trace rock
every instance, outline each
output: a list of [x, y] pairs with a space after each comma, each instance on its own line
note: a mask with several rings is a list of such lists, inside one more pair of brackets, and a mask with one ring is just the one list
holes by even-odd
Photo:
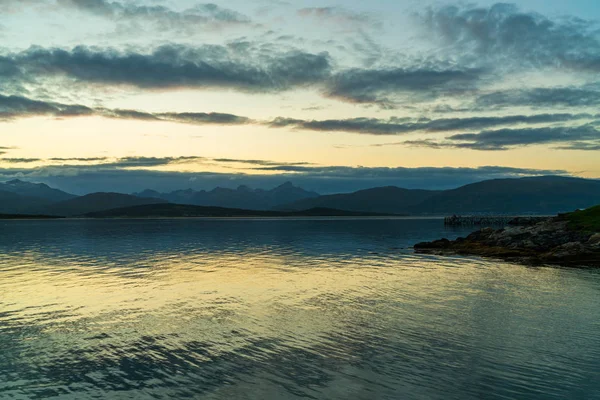
[[513, 226], [532, 226], [538, 223], [545, 221], [549, 219], [548, 217], [516, 217], [508, 222], [508, 225]]
[[559, 246], [552, 250], [548, 255], [553, 258], [562, 258], [575, 256], [585, 252], [585, 248], [584, 245], [578, 242], [570, 242]]
[[450, 245], [451, 244], [450, 240], [449, 240], [445, 238], [439, 240], [431, 242], [425, 242], [419, 243], [415, 245], [415, 249], [447, 249]]
[[597, 233], [593, 235], [588, 239], [587, 244], [593, 246], [600, 246], [600, 233]]
[[552, 263], [573, 266], [595, 266], [600, 267], [600, 233], [591, 234], [582, 230], [574, 230], [569, 228], [565, 219], [558, 218], [545, 218], [533, 225], [528, 221], [521, 221], [525, 225], [513, 226], [496, 230], [489, 228], [478, 230], [470, 234], [465, 238], [460, 238], [454, 241], [443, 239], [427, 243], [420, 243], [414, 246], [416, 251], [440, 254], [451, 253], [455, 254], [494, 257], [510, 260], [526, 261], [534, 263]]

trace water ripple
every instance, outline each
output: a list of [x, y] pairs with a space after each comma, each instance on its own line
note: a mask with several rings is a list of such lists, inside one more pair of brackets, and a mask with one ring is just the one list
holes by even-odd
[[439, 220], [311, 220], [52, 221], [17, 221], [4, 223], [0, 236], [0, 398], [35, 399], [163, 399], [182, 398], [227, 399], [559, 399], [571, 398], [600, 399], [600, 274], [596, 271], [528, 267], [476, 258], [415, 255], [408, 247], [414, 242], [464, 234], [461, 230], [446, 231]]

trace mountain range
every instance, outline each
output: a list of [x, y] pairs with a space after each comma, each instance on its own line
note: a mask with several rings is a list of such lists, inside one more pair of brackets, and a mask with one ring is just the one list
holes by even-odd
[[271, 190], [256, 189], [252, 189], [247, 186], [240, 186], [236, 189], [231, 189], [218, 187], [210, 191], [195, 191], [191, 189], [174, 191], [169, 193], [160, 193], [149, 189], [139, 193], [134, 193], [135, 196], [145, 198], [156, 198], [165, 200], [171, 203], [213, 207], [220, 207], [253, 210], [269, 210], [282, 204], [290, 203], [306, 199], [310, 199], [319, 197], [318, 193], [305, 190], [295, 186], [291, 182], [287, 182]]
[[319, 207], [338, 209], [361, 212], [370, 212], [400, 214], [406, 214], [407, 210], [440, 193], [439, 191], [435, 191], [414, 189], [405, 189], [391, 186], [362, 190], [346, 194], [341, 194], [325, 195], [317, 197], [304, 199], [277, 206], [276, 209], [283, 211], [296, 211]]
[[[442, 191], [398, 188], [393, 186], [373, 188], [345, 194], [321, 195], [295, 186], [289, 182], [269, 190], [257, 189], [241, 186], [236, 189], [217, 188], [209, 191], [182, 190], [166, 193], [147, 190], [132, 195], [119, 193], [94, 193], [83, 196], [76, 196], [45, 185], [15, 180], [0, 184], [0, 214], [22, 214], [68, 216], [99, 216], [106, 211], [127, 209], [128, 213], [139, 216], [146, 212], [155, 216], [162, 211], [168, 215], [206, 215], [214, 212], [205, 207], [217, 207], [216, 215], [250, 215], [264, 215], [259, 212], [274, 212], [273, 215], [347, 215], [362, 214], [432, 215], [469, 214], [553, 214], [591, 206], [600, 203], [600, 180], [553, 176], [513, 179], [501, 179], [484, 181], [449, 190]], [[206, 208], [189, 208], [162, 206], [166, 203]], [[124, 216], [122, 212], [105, 214]]]
[[382, 212], [417, 215], [441, 215], [475, 213], [520, 214], [554, 214], [592, 206], [600, 202], [600, 180], [553, 176], [543, 176], [514, 179], [498, 179], [484, 181], [463, 186], [455, 189], [442, 191], [414, 190], [391, 187], [373, 188], [352, 193], [322, 196], [282, 205], [277, 209], [291, 211], [319, 207], [336, 208], [357, 211]]

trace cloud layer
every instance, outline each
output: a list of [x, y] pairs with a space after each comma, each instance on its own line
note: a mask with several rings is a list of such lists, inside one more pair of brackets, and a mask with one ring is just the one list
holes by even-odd
[[[211, 189], [217, 186], [236, 187], [241, 184], [262, 188], [274, 187], [289, 180], [307, 189], [316, 191], [323, 194], [353, 191], [378, 186], [394, 185], [410, 188], [447, 189], [487, 179], [566, 174], [564, 170], [547, 170], [512, 168], [491, 166], [476, 168], [378, 168], [331, 166], [292, 165], [270, 161], [260, 161], [272, 166], [258, 166], [250, 160], [234, 160], [238, 162], [246, 162], [249, 167], [254, 169], [253, 174], [239, 173], [226, 174], [222, 173], [165, 172], [147, 169], [152, 165], [163, 165], [181, 161], [180, 157], [154, 158], [141, 157], [137, 160], [121, 159], [106, 163], [82, 165], [70, 164], [31, 168], [0, 168], [0, 181], [17, 178], [43, 182], [76, 194], [83, 194], [96, 191], [134, 192], [149, 189], [161, 191], [170, 191], [184, 188]], [[279, 174], [256, 174], [261, 170], [266, 172], [279, 171]]]
[[[282, 117], [269, 121], [261, 121], [242, 116], [224, 113], [186, 112], [179, 113], [175, 112], [151, 113], [135, 110], [92, 108], [82, 105], [72, 105], [34, 100], [18, 96], [0, 96], [0, 120], [11, 120], [30, 117], [41, 116], [61, 118], [91, 116], [150, 122], [167, 122], [200, 125], [245, 125], [250, 124], [267, 126], [271, 128], [286, 128], [322, 132], [344, 132], [358, 134], [387, 136], [420, 133], [436, 133], [465, 132], [448, 136], [444, 141], [428, 139], [401, 142], [409, 146], [436, 148], [457, 148], [479, 150], [507, 150], [515, 147], [539, 144], [563, 144], [557, 149], [584, 150], [596, 150], [600, 140], [600, 132], [597, 128], [600, 123], [600, 116], [586, 113], [572, 114], [567, 113], [551, 114], [513, 115], [498, 117], [487, 117], [422, 119], [398, 118], [383, 119], [371, 118], [358, 118], [331, 120], [305, 120]], [[519, 128], [490, 130], [490, 128], [504, 127], [519, 126]], [[588, 121], [585, 125], [573, 126], [564, 124], [582, 123]], [[474, 129], [482, 130], [478, 133], [466, 132]]]
[[435, 40], [450, 48], [452, 52], [469, 61], [474, 59], [509, 64], [518, 62], [520, 67], [553, 67], [570, 69], [586, 72], [600, 72], [600, 43], [596, 29], [593, 23], [579, 19], [571, 18], [559, 20], [553, 20], [538, 14], [521, 12], [515, 4], [498, 3], [488, 8], [472, 7], [444, 6], [430, 9], [425, 13], [418, 15], [420, 21]]

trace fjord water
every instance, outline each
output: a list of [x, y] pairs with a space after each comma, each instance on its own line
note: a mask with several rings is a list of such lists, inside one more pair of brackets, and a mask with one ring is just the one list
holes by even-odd
[[415, 255], [410, 248], [415, 242], [465, 234], [467, 230], [446, 230], [441, 220], [396, 219], [232, 220], [191, 219], [187, 220], [114, 220], [0, 221], [0, 399], [17, 399], [463, 399], [600, 399], [600, 274], [597, 270], [532, 267], [474, 258]]

